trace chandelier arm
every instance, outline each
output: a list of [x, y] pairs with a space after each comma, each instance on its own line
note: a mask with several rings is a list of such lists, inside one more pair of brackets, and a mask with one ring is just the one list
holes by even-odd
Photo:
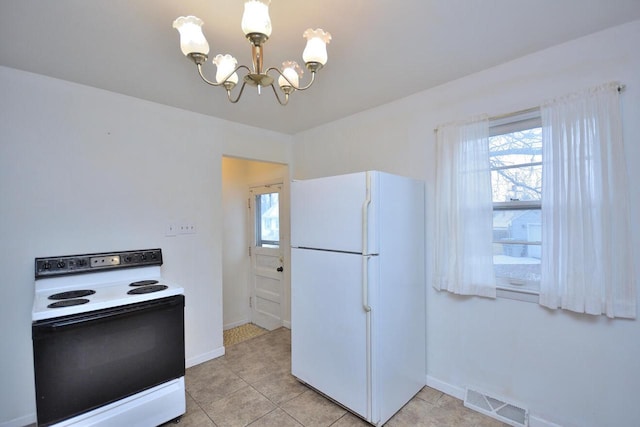
[[224, 84], [222, 83], [216, 83], [209, 80], [205, 77], [202, 71], [202, 64], [196, 64], [197, 66], [198, 72], [202, 80], [206, 83], [212, 86], [220, 86]]
[[237, 103], [240, 99], [247, 83], [246, 84], [246, 80], [242, 85], [239, 92], [237, 97], [235, 99], [232, 99], [231, 94], [231, 90], [229, 89], [227, 89], [227, 94], [228, 100], [232, 103]]
[[304, 87], [298, 87], [293, 84], [277, 67], [269, 67], [265, 72], [266, 75], [270, 71], [275, 71], [281, 76], [295, 89], [300, 91], [308, 89], [314, 83], [315, 79], [316, 72], [315, 71], [311, 71], [311, 81]]
[[278, 94], [274, 85], [272, 84], [270, 85], [273, 91], [276, 98], [280, 105], [284, 106], [288, 104], [289, 98], [289, 94], [285, 93], [285, 98], [284, 103], [281, 99]]
[[240, 65], [236, 67], [233, 71], [226, 76], [222, 82], [218, 83], [208, 80], [204, 75], [202, 69], [202, 64], [196, 64], [197, 66], [198, 72], [202, 80], [208, 84], [212, 86], [223, 86], [231, 76], [239, 70], [245, 68], [248, 72], [252, 72], [251, 71], [248, 67], [244, 65]]
[[235, 72], [240, 71], [238, 70], [243, 69], [247, 70], [248, 73], [251, 73], [251, 69], [247, 66], [243, 65], [238, 65], [234, 71], [228, 76], [227, 75], [227, 79], [229, 77]]

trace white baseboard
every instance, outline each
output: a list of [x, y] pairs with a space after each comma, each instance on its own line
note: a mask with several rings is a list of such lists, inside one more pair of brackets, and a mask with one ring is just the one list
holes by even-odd
[[17, 418], [11, 420], [5, 421], [0, 422], [0, 427], [21, 427], [32, 424], [36, 423], [37, 417], [35, 413], [27, 415]]
[[[426, 385], [430, 387], [438, 390], [446, 394], [461, 400], [464, 400], [465, 394], [465, 389], [440, 380], [428, 375], [426, 377]], [[561, 427], [563, 426], [533, 415], [529, 411], [529, 427]]]
[[190, 358], [185, 361], [186, 368], [188, 368], [205, 362], [222, 356], [225, 354], [225, 347], [223, 346], [210, 352], [206, 353]]
[[465, 393], [465, 389], [453, 385], [442, 381], [428, 375], [427, 374], [426, 381], [426, 385], [430, 387], [438, 390], [446, 394], [456, 398], [460, 400], [464, 400]]
[[563, 427], [559, 424], [557, 424], [532, 415], [530, 413], [529, 418], [529, 427]]
[[245, 324], [250, 323], [250, 320], [248, 319], [244, 319], [242, 320], [241, 320], [233, 322], [226, 324], [223, 325], [223, 330], [227, 330], [236, 327], [241, 326]]

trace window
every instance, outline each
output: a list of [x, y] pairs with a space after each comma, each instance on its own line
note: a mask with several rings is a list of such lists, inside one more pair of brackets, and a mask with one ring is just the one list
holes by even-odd
[[538, 293], [541, 273], [541, 246], [542, 154], [542, 136], [540, 110], [537, 110], [492, 120], [490, 124], [489, 153], [490, 158], [493, 207], [493, 259], [497, 288], [528, 293]]
[[256, 246], [261, 247], [279, 247], [279, 192], [260, 194], [255, 195], [255, 202]]

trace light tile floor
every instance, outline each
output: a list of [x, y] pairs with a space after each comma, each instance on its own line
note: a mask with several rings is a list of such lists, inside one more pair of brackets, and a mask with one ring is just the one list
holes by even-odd
[[[302, 426], [365, 427], [370, 425], [296, 380], [290, 373], [291, 357], [291, 345], [290, 330], [281, 328], [274, 331], [228, 347], [224, 356], [187, 369], [186, 373], [187, 411], [179, 424], [166, 423], [166, 426], [195, 427], [223, 427], [232, 426], [273, 427]], [[426, 386], [393, 417], [385, 425], [389, 427], [410, 426], [431, 426], [489, 427], [506, 425], [500, 422], [464, 407], [461, 401]]]

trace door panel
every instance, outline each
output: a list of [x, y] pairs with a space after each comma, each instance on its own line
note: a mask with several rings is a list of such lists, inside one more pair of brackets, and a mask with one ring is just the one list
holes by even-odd
[[292, 248], [292, 374], [365, 418], [368, 406], [367, 389], [367, 316], [362, 303], [362, 255], [310, 250]]
[[281, 303], [282, 273], [276, 270], [282, 264], [278, 249], [268, 248], [256, 248], [253, 256], [254, 266], [254, 284], [252, 300], [252, 320], [255, 324], [268, 330], [272, 330], [282, 326], [281, 313]]
[[250, 249], [252, 270], [251, 275], [251, 321], [257, 325], [266, 329], [272, 330], [282, 326], [283, 262], [283, 252], [280, 244], [279, 215], [279, 195], [282, 188], [278, 185], [263, 186], [250, 189], [250, 215], [253, 232], [250, 244]]

